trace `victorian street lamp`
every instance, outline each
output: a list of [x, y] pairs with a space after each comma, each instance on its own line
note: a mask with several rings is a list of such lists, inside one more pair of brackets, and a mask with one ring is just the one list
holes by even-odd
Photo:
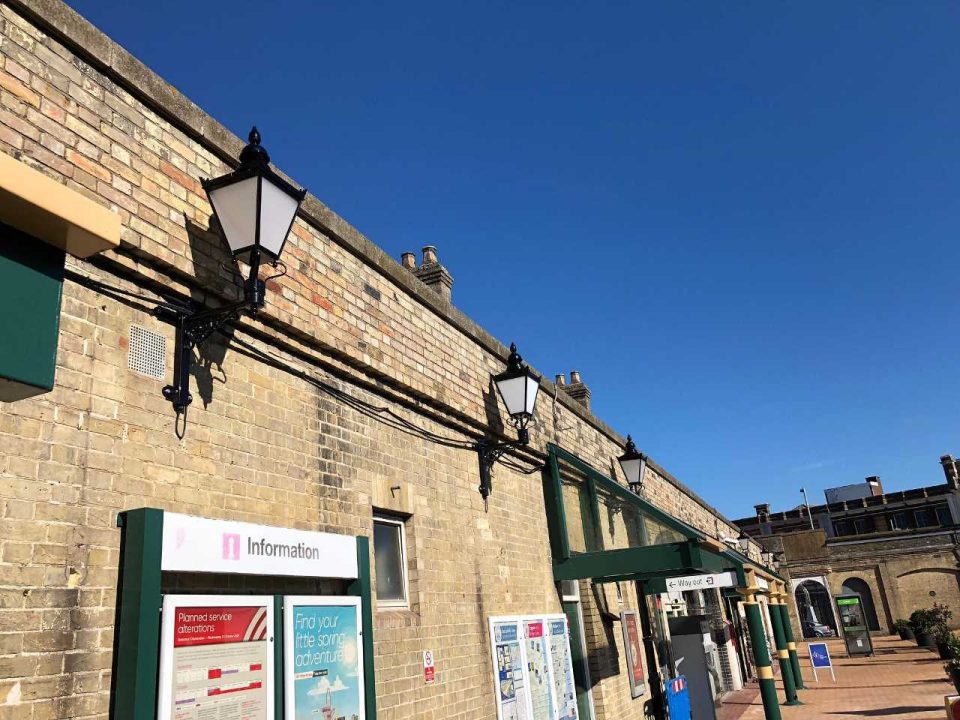
[[265, 261], [276, 267], [288, 235], [306, 191], [295, 187], [281, 177], [271, 168], [269, 155], [260, 143], [260, 135], [255, 126], [248, 135], [249, 144], [240, 152], [240, 165], [233, 173], [201, 182], [234, 259], [249, 265], [249, 273], [244, 282], [243, 299], [221, 307], [196, 311], [181, 308], [159, 307], [154, 313], [176, 325], [176, 345], [173, 383], [162, 388], [164, 397], [172, 403], [178, 415], [186, 411], [192, 400], [189, 388], [190, 367], [194, 348], [219, 328], [243, 314], [253, 316], [264, 306], [265, 282], [259, 278], [260, 265]]
[[640, 492], [642, 488], [647, 458], [643, 453], [639, 452], [631, 436], [628, 435], [624, 454], [619, 457], [618, 460], [626, 479], [630, 490], [636, 494]]
[[518, 440], [509, 442], [494, 442], [484, 438], [475, 443], [480, 465], [480, 482], [479, 491], [485, 502], [492, 491], [491, 471], [494, 463], [511, 447], [524, 446], [529, 443], [528, 425], [533, 417], [541, 379], [528, 367], [519, 354], [515, 344], [511, 344], [506, 370], [493, 377], [493, 381], [508, 413], [512, 424], [517, 428]]
[[749, 549], [750, 543], [750, 537], [744, 532], [742, 532], [737, 541], [739, 545], [741, 552], [745, 555], [747, 554]]

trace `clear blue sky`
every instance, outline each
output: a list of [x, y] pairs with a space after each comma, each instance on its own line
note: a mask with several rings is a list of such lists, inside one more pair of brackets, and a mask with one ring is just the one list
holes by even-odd
[[384, 3], [71, 0], [78, 10], [241, 137], [255, 121], [275, 162], [393, 256], [433, 243], [455, 278], [454, 303], [505, 342], [517, 341], [523, 354], [544, 374], [582, 370], [596, 413], [732, 518], [746, 515], [762, 500], [781, 510], [799, 503], [802, 484], [821, 502], [823, 488], [879, 474], [888, 490], [942, 482], [938, 455], [960, 451], [960, 330], [957, 319], [960, 248], [960, 49], [960, 4], [943, 0], [772, 3], [765, 1]]

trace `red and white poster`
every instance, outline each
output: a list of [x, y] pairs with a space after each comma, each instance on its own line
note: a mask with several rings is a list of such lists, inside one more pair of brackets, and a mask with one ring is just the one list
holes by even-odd
[[635, 610], [621, 611], [621, 620], [629, 680], [631, 689], [631, 695], [635, 698], [645, 694], [645, 683], [643, 657], [643, 645], [639, 627], [638, 616]]
[[164, 599], [158, 720], [273, 720], [272, 670], [273, 630], [272, 598], [255, 596], [182, 596], [168, 596]]

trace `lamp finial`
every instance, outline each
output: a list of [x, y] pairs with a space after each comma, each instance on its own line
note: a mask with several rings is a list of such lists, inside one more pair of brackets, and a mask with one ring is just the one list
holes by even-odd
[[256, 126], [253, 126], [248, 135], [248, 144], [244, 147], [239, 156], [242, 167], [258, 167], [264, 169], [269, 165], [270, 159], [268, 154], [261, 144], [261, 136]]

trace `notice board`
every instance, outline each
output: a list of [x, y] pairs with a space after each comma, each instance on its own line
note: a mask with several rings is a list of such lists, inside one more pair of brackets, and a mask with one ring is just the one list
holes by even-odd
[[579, 720], [567, 621], [563, 614], [525, 616], [491, 617], [489, 621], [497, 705], [498, 720]]
[[284, 600], [284, 666], [285, 720], [321, 720], [325, 718], [345, 718], [349, 720], [365, 720], [363, 665], [363, 648], [360, 612], [361, 598], [336, 596], [287, 596]]
[[166, 595], [163, 604], [157, 720], [199, 720], [227, 718], [246, 720], [274, 720], [273, 671], [274, 642], [273, 633], [273, 598], [267, 596], [189, 595]]

